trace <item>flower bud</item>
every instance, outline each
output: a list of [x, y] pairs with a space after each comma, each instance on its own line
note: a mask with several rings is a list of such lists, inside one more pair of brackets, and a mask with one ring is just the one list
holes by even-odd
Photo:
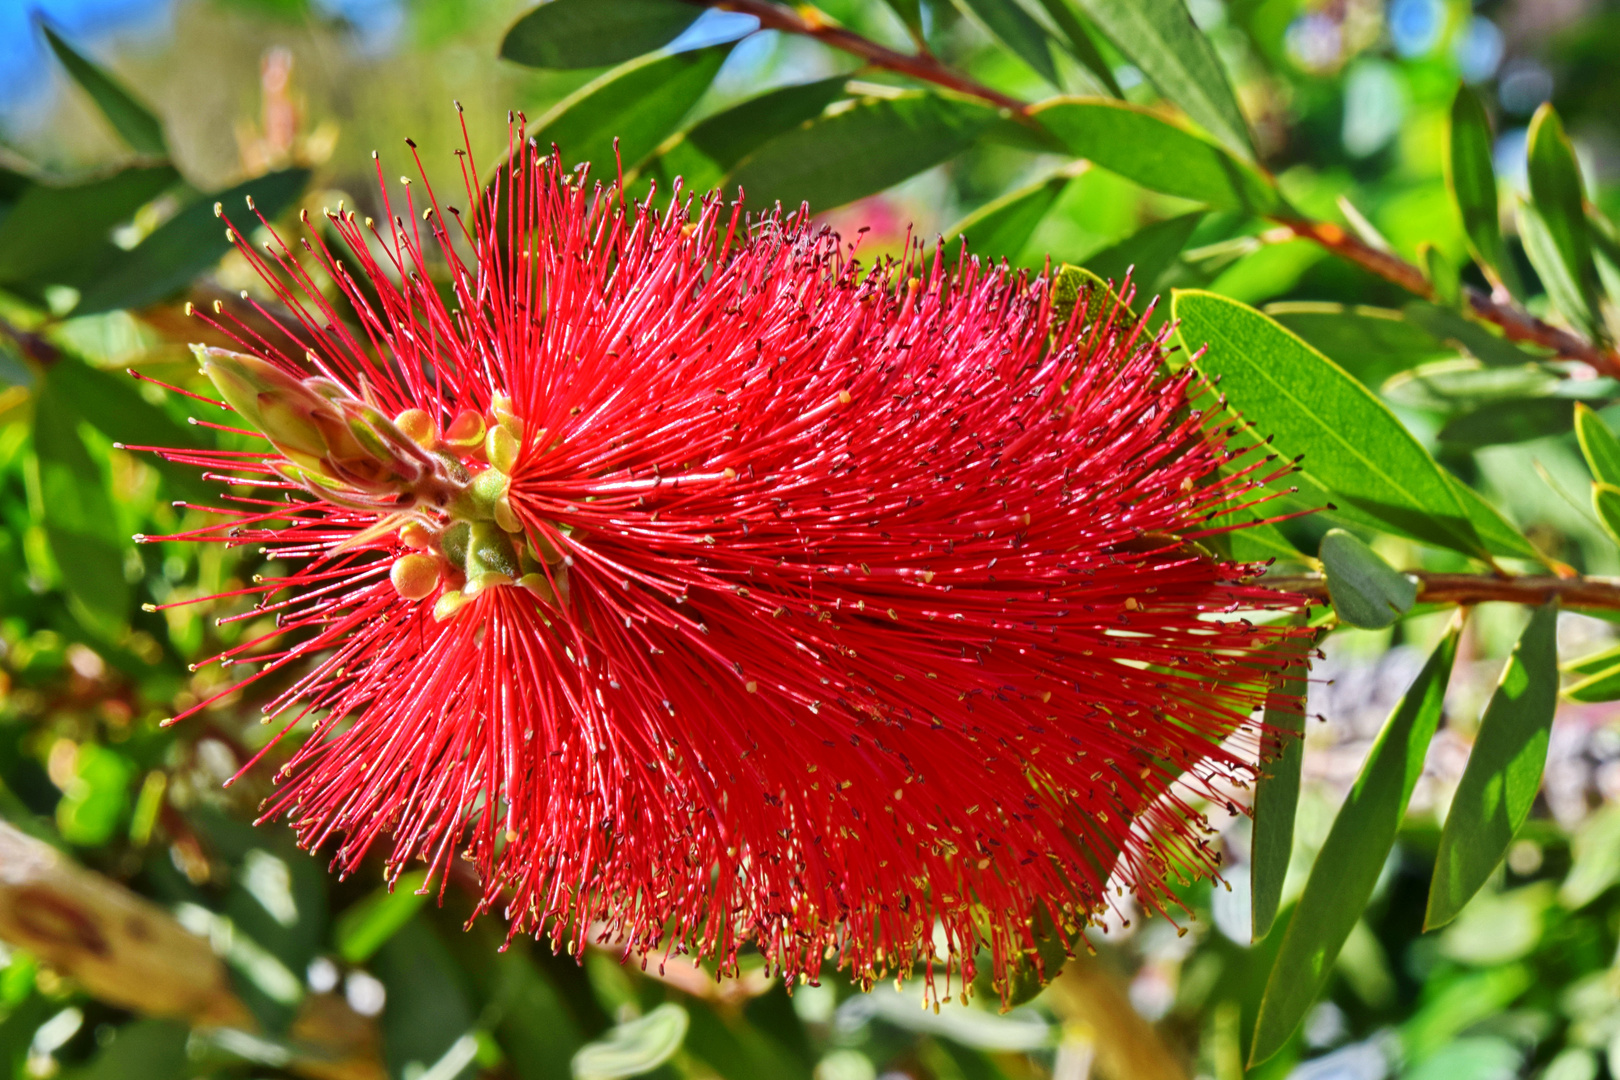
[[217, 348], [193, 345], [192, 349], [201, 367], [229, 406], [288, 458], [297, 462], [318, 461], [327, 455], [327, 442], [312, 416], [331, 409], [324, 400], [278, 366], [254, 357]]
[[486, 428], [484, 417], [475, 410], [466, 409], [460, 412], [445, 431], [444, 435], [445, 441], [458, 450], [467, 451], [483, 445]]
[[486, 458], [493, 467], [503, 473], [510, 473], [516, 461], [519, 448], [518, 441], [507, 427], [498, 425], [488, 429], [485, 440], [485, 450]]
[[425, 410], [413, 408], [404, 410], [395, 417], [393, 422], [404, 435], [426, 449], [431, 449], [436, 441], [435, 426], [431, 417]]
[[440, 562], [434, 556], [423, 554], [408, 554], [395, 560], [390, 571], [390, 580], [401, 597], [413, 601], [424, 599], [437, 587], [440, 574]]

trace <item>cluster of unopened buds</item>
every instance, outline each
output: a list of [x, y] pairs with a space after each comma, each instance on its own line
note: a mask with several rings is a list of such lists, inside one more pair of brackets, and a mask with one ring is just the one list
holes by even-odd
[[259, 358], [210, 347], [194, 346], [201, 368], [229, 405], [266, 437], [285, 460], [271, 465], [280, 476], [333, 506], [379, 516], [375, 524], [350, 538], [350, 548], [394, 533], [409, 552], [394, 559], [389, 573], [394, 589], [407, 600], [421, 601], [439, 592], [432, 611], [439, 622], [451, 618], [479, 591], [502, 586], [520, 586], [550, 605], [566, 604], [568, 596], [567, 558], [542, 531], [527, 532], [510, 506], [509, 477], [523, 447], [525, 428], [506, 395], [495, 395], [488, 413], [464, 408], [443, 428], [426, 410], [411, 407], [390, 418], [381, 409], [322, 376], [299, 379]]

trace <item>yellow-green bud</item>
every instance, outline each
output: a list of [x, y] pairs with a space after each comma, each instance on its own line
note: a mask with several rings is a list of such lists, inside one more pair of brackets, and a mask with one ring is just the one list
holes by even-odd
[[468, 598], [459, 590], [445, 590], [434, 604], [432, 615], [436, 621], [442, 622], [451, 618], [468, 602]]
[[432, 532], [419, 522], [409, 522], [399, 530], [399, 536], [400, 542], [410, 549], [425, 550], [434, 546], [434, 537]]
[[425, 410], [412, 408], [399, 413], [394, 419], [394, 423], [404, 435], [424, 448], [431, 449], [436, 441], [435, 425], [429, 414]]
[[274, 365], [258, 358], [217, 348], [193, 345], [192, 349], [201, 367], [227, 404], [290, 459], [302, 463], [325, 458], [328, 448], [324, 435], [314, 420], [315, 413], [331, 411], [329, 405], [294, 377]]
[[436, 557], [425, 554], [409, 554], [397, 558], [391, 566], [390, 579], [395, 589], [403, 599], [415, 601], [423, 599], [432, 593], [437, 586], [440, 574], [440, 562]]
[[488, 429], [485, 440], [485, 455], [490, 464], [503, 473], [510, 473], [516, 461], [519, 449], [519, 442], [506, 427], [498, 425]]
[[479, 413], [469, 408], [460, 412], [445, 431], [444, 437], [446, 442], [460, 450], [467, 451], [482, 446], [486, 429], [485, 418]]
[[466, 576], [471, 581], [485, 574], [500, 574], [511, 580], [517, 579], [522, 573], [518, 556], [508, 534], [493, 522], [477, 522], [472, 525], [465, 563]]

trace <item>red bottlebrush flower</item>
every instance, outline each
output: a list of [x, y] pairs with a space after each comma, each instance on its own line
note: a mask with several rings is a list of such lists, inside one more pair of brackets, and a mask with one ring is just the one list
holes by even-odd
[[[240, 485], [204, 539], [260, 546], [299, 569], [250, 589], [283, 636], [239, 644], [221, 659], [262, 665], [248, 680], [307, 663], [264, 711], [314, 728], [292, 757], [266, 815], [287, 814], [308, 847], [331, 844], [345, 873], [379, 849], [392, 876], [416, 859], [440, 872], [463, 850], [513, 928], [582, 950], [587, 934], [714, 957], [726, 971], [750, 942], [790, 978], [835, 962], [863, 981], [942, 962], [971, 979], [978, 948], [990, 948], [999, 985], [1032, 947], [1031, 918], [1042, 913], [1069, 942], [1106, 907], [1109, 878], [1162, 911], [1171, 874], [1214, 872], [1193, 793], [1216, 777], [1252, 775], [1255, 723], [1290, 629], [1242, 614], [1296, 610], [1300, 601], [1244, 582], [1257, 568], [1224, 561], [1194, 543], [1258, 485], [1262, 461], [1243, 468], [1198, 403], [1208, 393], [1190, 368], [1167, 372], [1165, 343], [1094, 295], [1069, 314], [1048, 279], [935, 255], [867, 271], [805, 212], [746, 220], [715, 196], [655, 212], [519, 143], [489, 193], [463, 158], [472, 210], [461, 214], [418, 185], [383, 220], [328, 214], [350, 250], [339, 259], [312, 231], [302, 264], [279, 235], [245, 253], [293, 316], [303, 356], [285, 355], [241, 320], [203, 316], [244, 351], [199, 350], [206, 373], [269, 447], [252, 453], [173, 453]], [[306, 267], [322, 266], [353, 311], [346, 322]], [[429, 280], [427, 249], [448, 265], [448, 287]]]

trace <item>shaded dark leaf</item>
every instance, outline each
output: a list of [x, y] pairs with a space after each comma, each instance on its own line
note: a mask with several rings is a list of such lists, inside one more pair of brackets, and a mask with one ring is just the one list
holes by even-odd
[[169, 156], [162, 124], [149, 108], [137, 101], [131, 93], [107, 72], [71, 47], [48, 25], [41, 26], [51, 48], [68, 73], [89, 96], [122, 139], [139, 154], [160, 158]]
[[674, 0], [549, 0], [520, 17], [508, 30], [500, 46], [501, 57], [531, 67], [559, 69], [589, 68], [621, 63], [657, 49], [674, 40], [704, 12], [702, 6]]

